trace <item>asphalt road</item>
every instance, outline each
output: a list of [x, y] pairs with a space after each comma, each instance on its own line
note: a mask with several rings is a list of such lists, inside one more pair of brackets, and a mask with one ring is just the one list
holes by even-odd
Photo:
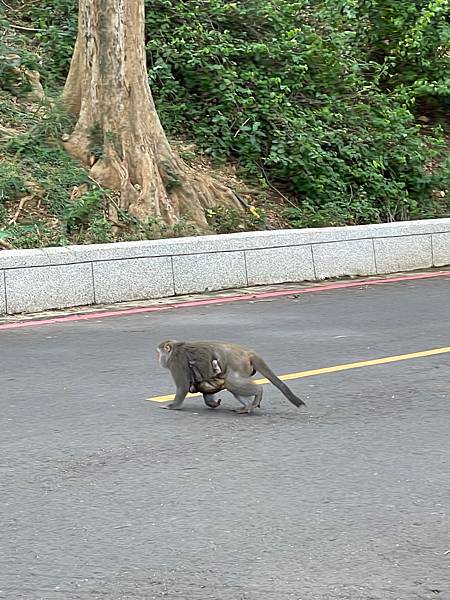
[[223, 406], [215, 411], [205, 408], [200, 399], [189, 399], [183, 412], [166, 411], [145, 398], [174, 391], [169, 373], [156, 366], [154, 348], [161, 339], [224, 339], [254, 346], [279, 374], [450, 346], [450, 278], [330, 291], [268, 301], [216, 305], [147, 314], [0, 331], [0, 487], [0, 598], [10, 600], [126, 600], [130, 599], [210, 600], [448, 600], [450, 596], [449, 354], [295, 380], [288, 385], [308, 402], [307, 410], [294, 408], [273, 386], [265, 386], [262, 410], [251, 416], [239, 416], [227, 410], [237, 403], [225, 394]]

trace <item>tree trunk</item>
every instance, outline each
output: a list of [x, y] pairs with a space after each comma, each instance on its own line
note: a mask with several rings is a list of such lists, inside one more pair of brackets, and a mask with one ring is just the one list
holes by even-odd
[[91, 167], [91, 176], [103, 187], [121, 192], [119, 206], [143, 222], [151, 216], [159, 217], [166, 223], [173, 226], [181, 217], [207, 231], [204, 209], [226, 203], [236, 208], [241, 207], [230, 190], [205, 174], [196, 174], [171, 148], [159, 120], [148, 83], [146, 67], [144, 36], [144, 0], [79, 0], [79, 14], [78, 33], [69, 73], [63, 94], [63, 105], [77, 117], [77, 123], [65, 146], [69, 152]]

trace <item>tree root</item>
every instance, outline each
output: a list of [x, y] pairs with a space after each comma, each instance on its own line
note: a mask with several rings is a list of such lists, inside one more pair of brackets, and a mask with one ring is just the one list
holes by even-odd
[[8, 223], [8, 225], [15, 225], [26, 202], [33, 199], [34, 197], [33, 195], [29, 195], [21, 198], [19, 205], [13, 217]]

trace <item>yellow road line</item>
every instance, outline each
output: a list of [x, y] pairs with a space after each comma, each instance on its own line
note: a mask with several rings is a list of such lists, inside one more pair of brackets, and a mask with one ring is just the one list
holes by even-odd
[[[281, 380], [286, 381], [329, 373], [331, 373], [365, 367], [391, 363], [407, 360], [437, 355], [446, 353], [450, 353], [450, 346], [406, 354], [363, 361], [338, 365], [288, 374], [280, 376]], [[173, 399], [175, 395], [158, 396], [147, 399], [150, 401], [157, 402], [165, 402]], [[258, 384], [266, 384], [270, 382], [266, 379], [259, 379], [253, 381]], [[187, 397], [191, 397], [200, 396], [200, 393], [189, 393]]]

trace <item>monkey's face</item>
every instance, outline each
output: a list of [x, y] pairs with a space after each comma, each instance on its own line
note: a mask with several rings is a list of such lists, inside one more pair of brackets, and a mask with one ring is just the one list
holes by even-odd
[[159, 346], [157, 349], [157, 360], [160, 366], [164, 368], [167, 368], [167, 363], [168, 357]]
[[157, 359], [160, 366], [164, 368], [168, 368], [168, 362], [172, 353], [173, 347], [171, 343], [167, 341], [162, 343], [158, 345], [157, 350]]

